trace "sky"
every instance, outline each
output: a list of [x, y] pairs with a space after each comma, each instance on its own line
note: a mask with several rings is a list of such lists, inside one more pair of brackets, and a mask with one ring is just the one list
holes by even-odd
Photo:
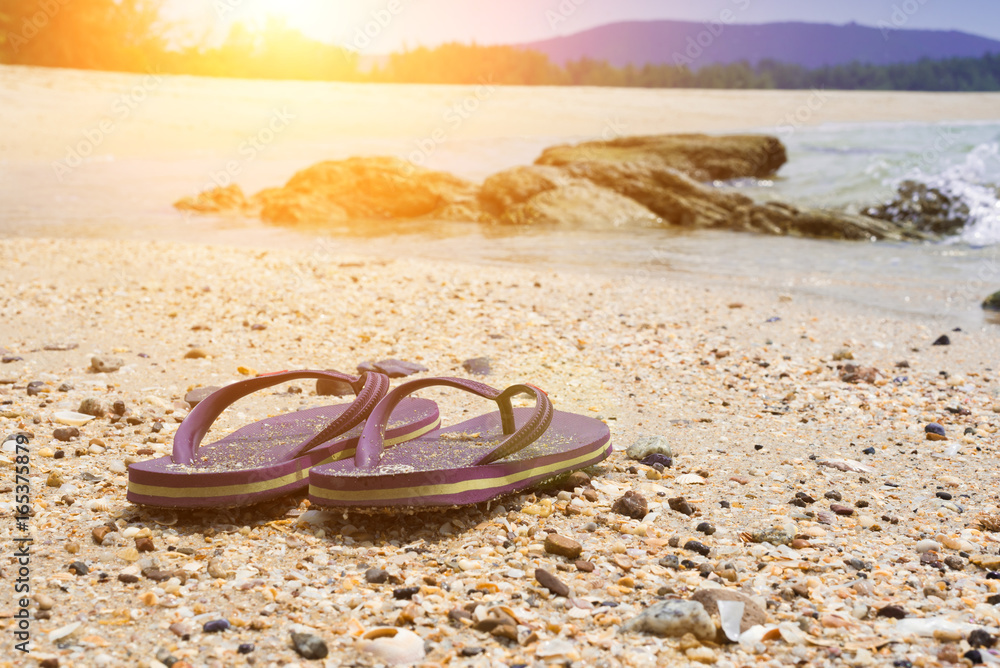
[[266, 15], [277, 15], [315, 39], [340, 44], [363, 53], [386, 53], [407, 46], [431, 46], [449, 41], [514, 44], [573, 33], [607, 23], [630, 20], [673, 19], [699, 21], [718, 20], [727, 11], [735, 23], [756, 23], [776, 21], [802, 21], [836, 23], [856, 22], [866, 25], [921, 29], [953, 29], [1000, 39], [1000, 1], [996, 0], [168, 0], [168, 16], [188, 19], [197, 32], [221, 37], [235, 21], [264, 22]]

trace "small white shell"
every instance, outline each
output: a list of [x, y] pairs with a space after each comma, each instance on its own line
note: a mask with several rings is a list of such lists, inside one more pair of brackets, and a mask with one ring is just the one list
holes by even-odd
[[674, 481], [679, 484], [704, 484], [705, 479], [700, 476], [696, 474], [689, 473], [687, 474], [683, 474], [675, 478]]
[[99, 512], [106, 512], [112, 509], [112, 504], [110, 500], [104, 497], [96, 499], [90, 500], [86, 502], [85, 507], [89, 510]]
[[359, 650], [373, 655], [389, 665], [398, 665], [411, 664], [421, 660], [425, 657], [424, 640], [418, 635], [409, 630], [392, 627], [379, 627], [368, 631], [361, 636], [357, 643]]
[[61, 411], [54, 414], [53, 419], [59, 423], [72, 426], [81, 426], [94, 419], [94, 416], [75, 412], [73, 411]]

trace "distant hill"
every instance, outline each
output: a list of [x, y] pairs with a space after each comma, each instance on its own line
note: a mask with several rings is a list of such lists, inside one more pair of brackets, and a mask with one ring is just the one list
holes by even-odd
[[708, 64], [726, 64], [747, 60], [753, 65], [766, 58], [810, 68], [849, 63], [855, 61], [876, 64], [907, 63], [926, 57], [934, 60], [956, 57], [979, 57], [987, 53], [1000, 53], [1000, 41], [956, 31], [889, 29], [888, 25], [871, 27], [854, 24], [839, 25], [796, 22], [753, 24], [728, 24], [663, 20], [657, 21], [615, 23], [560, 37], [517, 45], [547, 54], [554, 63], [561, 64], [586, 57], [606, 61], [615, 66], [654, 64], [685, 64], [695, 69]]

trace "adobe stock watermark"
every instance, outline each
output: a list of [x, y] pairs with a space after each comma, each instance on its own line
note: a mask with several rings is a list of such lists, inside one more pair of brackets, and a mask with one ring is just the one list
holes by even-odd
[[10, 44], [15, 54], [48, 26], [50, 22], [61, 9], [72, 0], [43, 0], [38, 3], [39, 10], [30, 16], [23, 19], [18, 33], [8, 31], [5, 37], [8, 44]]
[[794, 110], [790, 112], [776, 124], [775, 129], [777, 134], [787, 137], [792, 135], [800, 128], [811, 121], [814, 115], [818, 113], [829, 100], [829, 96], [824, 89], [812, 89], [808, 99]]
[[76, 169], [85, 163], [87, 158], [92, 155], [121, 124], [129, 119], [136, 110], [163, 81], [163, 77], [156, 73], [149, 73], [140, 82], [116, 98], [111, 106], [111, 116], [104, 118], [95, 125], [82, 131], [82, 139], [67, 147], [65, 156], [52, 162], [53, 171], [61, 182]]
[[[721, 11], [716, 19], [703, 22], [704, 29], [693, 35], [688, 34], [683, 51], [676, 51], [672, 54], [673, 64], [677, 66], [692, 66], [723, 34], [727, 26], [736, 22], [738, 14], [732, 9], [726, 8]], [[751, 0], [730, 0], [738, 12], [746, 11], [751, 6]]]
[[486, 79], [482, 79], [473, 91], [447, 108], [442, 115], [443, 125], [439, 125], [426, 136], [414, 140], [415, 148], [406, 155], [406, 159], [413, 165], [423, 167], [437, 150], [439, 146], [447, 141], [450, 134], [458, 129], [479, 110], [481, 105], [492, 97], [497, 87], [491, 76]]
[[545, 17], [551, 31], [556, 32], [559, 25], [568, 21], [577, 11], [582, 5], [586, 4], [589, 0], [561, 0], [554, 8], [550, 8], [545, 11]]
[[402, 0], [389, 0], [383, 7], [370, 11], [368, 19], [363, 24], [354, 26], [354, 30], [347, 39], [341, 41], [341, 48], [346, 58], [349, 55], [356, 56], [370, 47], [377, 41], [379, 37], [404, 10], [405, 6]]
[[928, 0], [904, 0], [903, 2], [892, 5], [892, 10], [888, 20], [882, 19], [876, 22], [876, 27], [880, 29], [883, 39], [888, 42], [893, 30], [897, 30], [905, 27], [912, 17], [916, 15], [923, 6], [927, 4]]
[[205, 184], [204, 190], [210, 190], [216, 187], [225, 188], [233, 183], [235, 177], [241, 174], [246, 165], [253, 161], [270, 144], [295, 120], [296, 116], [284, 108], [272, 110], [272, 116], [264, 126], [255, 133], [246, 137], [236, 149], [240, 159], [229, 160], [221, 170], [211, 171], [209, 175], [210, 181]]

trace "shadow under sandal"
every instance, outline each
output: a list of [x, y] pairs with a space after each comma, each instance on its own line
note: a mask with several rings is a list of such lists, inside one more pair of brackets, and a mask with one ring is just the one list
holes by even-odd
[[[502, 392], [485, 384], [457, 378], [429, 378], [406, 382], [388, 393], [371, 413], [360, 437], [354, 457], [315, 467], [310, 474], [309, 499], [314, 505], [358, 507], [447, 507], [479, 503], [530, 488], [548, 479], [600, 462], [611, 454], [610, 431], [605, 423], [590, 417], [555, 410], [545, 392], [528, 384], [512, 385]], [[413, 392], [431, 386], [451, 386], [497, 402], [499, 410], [430, 433], [388, 449], [386, 423], [395, 406]], [[512, 408], [510, 399], [520, 393], [535, 397], [535, 408]]]
[[[128, 500], [137, 504], [161, 507], [203, 508], [245, 506], [285, 495], [306, 488], [310, 469], [314, 466], [354, 456], [362, 424], [389, 390], [389, 377], [379, 373], [366, 373], [356, 377], [332, 371], [279, 371], [234, 383], [218, 390], [199, 403], [179, 426], [174, 438], [172, 455], [135, 463], [128, 467]], [[305, 378], [336, 380], [349, 383], [357, 396], [352, 403], [317, 407], [268, 418], [243, 427], [211, 444], [201, 445], [202, 440], [221, 413], [234, 402], [256, 391], [292, 380]], [[439, 425], [438, 407], [432, 400], [409, 399], [394, 409], [386, 432], [387, 444], [395, 444], [431, 431]]]

